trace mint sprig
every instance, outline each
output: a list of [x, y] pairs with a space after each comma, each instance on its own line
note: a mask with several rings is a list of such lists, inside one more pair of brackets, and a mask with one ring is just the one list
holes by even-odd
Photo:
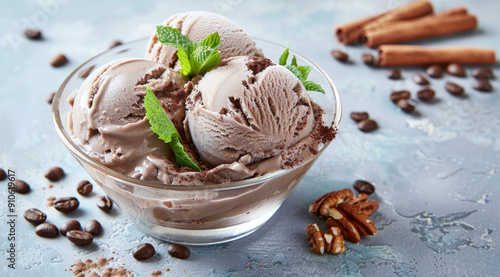
[[288, 59], [289, 53], [289, 44], [288, 42], [286, 48], [280, 57], [279, 62], [280, 65], [284, 66], [294, 74], [301, 82], [304, 86], [307, 91], [314, 91], [319, 92], [325, 94], [325, 92], [320, 85], [312, 81], [308, 81], [307, 79], [312, 68], [311, 66], [298, 66], [296, 58], [294, 54], [292, 61], [290, 65], [286, 65]]
[[185, 151], [180, 139], [181, 138], [175, 127], [167, 115], [158, 99], [148, 86], [146, 90], [146, 94], [144, 100], [144, 105], [146, 112], [146, 116], [151, 126], [151, 130], [157, 134], [161, 140], [166, 141], [174, 153], [178, 165], [182, 167], [188, 167], [198, 171], [202, 171], [199, 167], [188, 155]]
[[175, 47], [177, 48], [177, 55], [182, 69], [179, 71], [181, 74], [190, 78], [204, 74], [220, 63], [220, 51], [216, 49], [221, 45], [220, 35], [216, 32], [209, 35], [197, 44], [184, 35], [178, 30], [169, 26], [162, 26], [158, 25], [156, 29], [158, 40], [163, 44]]

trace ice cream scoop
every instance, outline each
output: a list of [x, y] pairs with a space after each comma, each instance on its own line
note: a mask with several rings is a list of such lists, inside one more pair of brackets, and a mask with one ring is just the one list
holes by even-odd
[[[176, 14], [167, 19], [163, 25], [175, 28], [194, 42], [198, 43], [208, 35], [218, 31], [221, 40], [221, 44], [219, 48], [221, 59], [237, 56], [249, 56], [262, 55], [260, 50], [255, 46], [255, 42], [245, 33], [241, 27], [229, 19], [217, 14], [206, 12], [196, 11], [198, 12], [191, 12]], [[163, 45], [158, 39], [156, 32], [150, 37], [145, 57], [148, 59], [159, 62], [170, 68], [181, 69], [177, 57], [177, 48], [171, 46]]]
[[146, 117], [143, 103], [146, 88], [148, 85], [160, 100], [172, 121], [177, 127], [181, 128], [185, 112], [183, 105], [186, 95], [184, 85], [187, 81], [185, 77], [159, 63], [145, 59], [127, 58], [114, 61], [104, 65], [98, 69], [87, 78], [79, 89], [74, 91], [69, 100], [72, 105], [72, 111], [69, 117], [69, 125], [73, 135], [89, 150], [89, 155], [103, 164], [127, 175], [145, 180], [167, 180], [166, 168], [173, 166], [174, 157], [169, 147], [152, 132]]
[[[315, 112], [308, 93], [298, 78], [284, 66], [276, 65], [268, 59], [261, 57], [234, 57], [222, 61], [220, 65], [206, 74], [193, 89], [187, 100], [186, 124], [191, 138], [199, 153], [202, 161], [211, 166], [230, 163], [237, 161], [244, 157], [247, 163], [255, 163], [276, 155], [296, 144], [311, 134], [316, 124]], [[317, 148], [319, 141], [309, 143], [307, 147]]]

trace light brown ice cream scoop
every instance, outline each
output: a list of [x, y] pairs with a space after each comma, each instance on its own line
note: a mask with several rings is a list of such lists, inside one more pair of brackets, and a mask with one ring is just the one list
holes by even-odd
[[[163, 25], [175, 28], [194, 42], [198, 43], [208, 35], [218, 31], [221, 40], [221, 44], [218, 49], [220, 52], [221, 59], [237, 56], [249, 56], [262, 55], [261, 51], [255, 47], [255, 43], [243, 30], [239, 25], [227, 18], [217, 14], [206, 12], [196, 11], [198, 12], [191, 12], [176, 14], [167, 19]], [[171, 68], [180, 69], [180, 65], [177, 61], [176, 48], [171, 46], [167, 46], [158, 41], [157, 35], [155, 31], [150, 39], [146, 53], [145, 58], [161, 63]]]
[[168, 179], [165, 169], [173, 166], [171, 161], [175, 160], [171, 150], [150, 128], [150, 124], [145, 116], [144, 99], [146, 87], [149, 86], [163, 104], [172, 121], [177, 127], [181, 128], [185, 112], [183, 105], [186, 94], [184, 85], [187, 81], [185, 77], [159, 63], [144, 59], [127, 58], [114, 61], [102, 66], [89, 76], [82, 85], [70, 98], [72, 105], [72, 111], [69, 117], [69, 125], [73, 135], [87, 148], [90, 156], [105, 165], [127, 175], [151, 181]]
[[295, 75], [283, 66], [276, 65], [266, 58], [258, 57], [234, 57], [222, 61], [220, 65], [206, 74], [194, 88], [187, 101], [186, 123], [190, 136], [196, 147], [203, 162], [213, 167], [222, 164], [226, 164], [234, 162], [245, 156], [250, 156], [249, 163], [253, 163], [272, 157], [290, 147], [311, 134], [315, 125], [315, 117], [309, 94]]

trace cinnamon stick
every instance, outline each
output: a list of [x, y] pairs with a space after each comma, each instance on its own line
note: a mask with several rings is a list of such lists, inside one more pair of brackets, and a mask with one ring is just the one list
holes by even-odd
[[462, 64], [494, 64], [496, 60], [496, 55], [494, 49], [489, 48], [471, 47], [438, 47], [434, 48], [411, 45], [382, 45], [378, 47], [379, 58], [378, 62], [380, 66], [401, 66], [418, 65], [441, 64], [457, 63]]
[[362, 32], [360, 36], [360, 41], [368, 47], [373, 47], [384, 44], [395, 43], [427, 38], [455, 33], [464, 31], [471, 30], [477, 27], [477, 18], [473, 15], [468, 15], [465, 8], [461, 7], [437, 14], [423, 17], [417, 19], [393, 22], [390, 24], [377, 28], [367, 29]]
[[411, 19], [426, 15], [431, 14], [433, 10], [431, 3], [426, 0], [418, 0], [399, 7], [395, 9], [376, 15], [338, 26], [336, 32], [337, 39], [343, 44], [348, 44], [357, 40], [362, 31], [366, 28], [371, 28], [383, 25], [387, 22], [402, 20]]

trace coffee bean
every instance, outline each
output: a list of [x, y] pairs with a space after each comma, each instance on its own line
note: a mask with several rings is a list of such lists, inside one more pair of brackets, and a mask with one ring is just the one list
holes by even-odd
[[50, 223], [45, 222], [38, 225], [37, 226], [35, 230], [36, 234], [41, 237], [54, 237], [58, 235], [58, 230], [56, 226]]
[[339, 61], [344, 63], [348, 62], [348, 58], [349, 60], [348, 54], [342, 51], [338, 50], [332, 50], [331, 53], [334, 58]]
[[155, 253], [155, 249], [154, 248], [151, 244], [147, 243], [145, 243], [137, 246], [132, 250], [132, 254], [135, 259], [138, 260], [143, 260], [151, 258]]
[[26, 210], [23, 215], [26, 220], [31, 223], [37, 225], [43, 223], [46, 219], [46, 214], [37, 209], [32, 208], [27, 210]]
[[96, 198], [96, 205], [102, 210], [108, 212], [112, 209], [113, 203], [111, 199], [107, 196], [101, 196]]
[[15, 189], [16, 193], [25, 194], [29, 192], [31, 190], [29, 185], [25, 182], [21, 180], [17, 179], [14, 183], [15, 183]]
[[397, 102], [397, 106], [402, 110], [407, 113], [410, 113], [414, 111], [415, 110], [415, 106], [411, 104], [408, 100], [404, 99], [402, 99]]
[[40, 40], [42, 38], [40, 30], [31, 28], [28, 28], [23, 31], [23, 32], [25, 36], [29, 39], [36, 40]]
[[394, 80], [401, 79], [401, 71], [398, 69], [390, 69], [387, 73], [387, 77], [390, 79]]
[[58, 53], [60, 54], [57, 54], [52, 58], [50, 62], [51, 66], [56, 67], [60, 67], [66, 64], [68, 61], [65, 55]]
[[429, 65], [431, 66], [427, 67], [426, 72], [427, 75], [433, 78], [441, 78], [443, 74], [443, 68], [439, 65]]
[[86, 180], [82, 180], [84, 181], [80, 181], [77, 186], [77, 192], [81, 195], [87, 195], [91, 193], [93, 189], [93, 185], [88, 181]]
[[95, 236], [100, 234], [102, 231], [102, 227], [100, 223], [96, 220], [91, 220], [86, 223], [84, 230], [89, 233]]
[[424, 101], [428, 101], [434, 98], [435, 94], [435, 92], [433, 89], [427, 88], [423, 88], [425, 89], [422, 89], [417, 92], [417, 96], [420, 100]]
[[474, 68], [472, 71], [472, 76], [476, 78], [477, 79], [493, 79], [494, 77], [493, 70], [490, 68], [486, 68], [482, 67], [484, 68]]
[[0, 181], [2, 181], [6, 179], [7, 177], [7, 176], [6, 172], [2, 169], [0, 167]]
[[457, 84], [451, 82], [446, 82], [445, 87], [445, 88], [450, 94], [455, 95], [460, 95], [464, 93], [464, 88], [461, 86]]
[[370, 66], [374, 66], [375, 64], [375, 59], [373, 55], [368, 53], [366, 53], [362, 55], [362, 59], [365, 64]]
[[94, 68], [96, 66], [94, 65], [91, 66], [82, 71], [79, 76], [81, 78], [87, 78], [90, 74]]
[[359, 193], [365, 193], [369, 195], [373, 194], [375, 191], [375, 187], [370, 183], [366, 181], [362, 180], [358, 180], [354, 182], [353, 186], [358, 192]]
[[413, 81], [416, 83], [420, 85], [429, 85], [430, 83], [422, 74], [418, 73], [413, 75]]
[[365, 119], [367, 119], [369, 118], [369, 114], [365, 112], [351, 112], [350, 116], [354, 121], [359, 122]]
[[466, 76], [466, 72], [464, 67], [461, 65], [457, 63], [452, 63], [448, 65], [446, 69], [448, 73], [454, 76], [460, 77], [464, 77]]
[[66, 233], [66, 237], [72, 242], [77, 245], [87, 245], [93, 242], [93, 235], [87, 232], [86, 232], [79, 230], [72, 230]]
[[409, 91], [405, 90], [402, 90], [398, 91], [393, 91], [395, 92], [391, 93], [390, 98], [392, 102], [397, 103], [399, 100], [404, 99], [408, 99], [411, 97], [411, 93]]
[[494, 89], [493, 88], [491, 84], [491, 83], [486, 80], [482, 79], [479, 79], [475, 81], [473, 85], [473, 88], [479, 91], [486, 92], [490, 92]]
[[175, 258], [184, 259], [188, 258], [190, 255], [190, 250], [186, 247], [182, 245], [178, 244], [171, 244], [168, 248], [168, 253]]
[[59, 211], [64, 213], [68, 213], [73, 211], [77, 209], [79, 205], [79, 202], [77, 198], [73, 197], [62, 197], [57, 199], [53, 202], [53, 204], [54, 208]]
[[363, 132], [371, 132], [378, 128], [378, 125], [376, 121], [369, 119], [363, 119], [365, 120], [361, 120], [358, 124], [358, 129], [362, 131]]
[[54, 98], [56, 93], [55, 92], [51, 92], [47, 97], [46, 101], [50, 104], [52, 104]]
[[59, 180], [64, 176], [64, 172], [62, 168], [58, 167], [52, 167], [46, 172], [45, 177], [50, 180], [50, 181], [55, 182]]
[[110, 49], [116, 47], [123, 44], [122, 43], [122, 42], [118, 40], [113, 41], [110, 45]]
[[75, 230], [82, 230], [81, 225], [78, 220], [70, 220], [66, 222], [60, 227], [60, 233], [64, 236], [66, 236], [67, 232]]

